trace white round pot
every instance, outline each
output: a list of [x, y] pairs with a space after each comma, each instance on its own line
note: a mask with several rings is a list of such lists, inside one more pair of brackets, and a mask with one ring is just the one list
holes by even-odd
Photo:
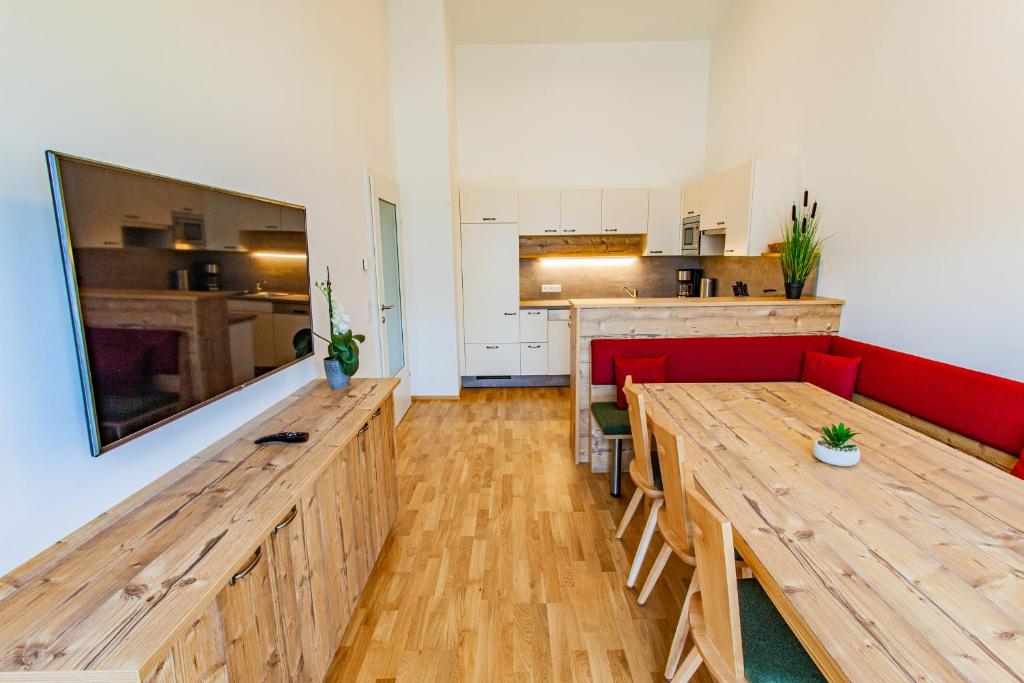
[[813, 452], [816, 459], [831, 465], [843, 467], [850, 467], [855, 465], [859, 462], [861, 454], [859, 446], [853, 446], [853, 448], [848, 450], [840, 450], [834, 449], [825, 444], [821, 440], [816, 440], [813, 445]]

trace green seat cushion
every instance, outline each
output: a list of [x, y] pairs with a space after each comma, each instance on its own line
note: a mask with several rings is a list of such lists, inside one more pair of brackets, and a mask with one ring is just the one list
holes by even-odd
[[758, 582], [754, 580], [740, 580], [738, 586], [745, 674], [750, 683], [771, 683], [825, 681], [825, 679], [788, 626]]
[[601, 430], [605, 436], [630, 436], [631, 432], [628, 411], [618, 409], [615, 402], [594, 402], [592, 406], [592, 412]]

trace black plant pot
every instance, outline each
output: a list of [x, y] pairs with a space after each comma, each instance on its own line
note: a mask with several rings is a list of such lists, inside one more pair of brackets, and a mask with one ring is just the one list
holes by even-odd
[[800, 299], [804, 285], [804, 282], [787, 282], [785, 285], [785, 295], [786, 299]]

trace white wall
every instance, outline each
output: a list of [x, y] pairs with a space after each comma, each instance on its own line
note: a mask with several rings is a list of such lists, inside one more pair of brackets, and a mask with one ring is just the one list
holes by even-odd
[[460, 177], [463, 185], [572, 186], [660, 185], [684, 182], [702, 175], [705, 156], [709, 55], [708, 42], [489, 45], [457, 45], [456, 59]]
[[805, 184], [821, 200], [828, 243], [818, 292], [847, 299], [841, 331], [848, 336], [1024, 381], [1024, 224], [1024, 193], [1021, 188], [1024, 153], [1024, 42], [1024, 3], [1014, 0], [969, 3], [956, 0], [866, 0], [840, 3], [809, 0], [736, 0], [713, 41], [709, 122], [708, 171], [715, 171], [754, 157], [800, 156]]
[[[384, 0], [328, 3], [211, 3], [195, 0], [156, 4], [109, 0], [84, 3], [25, 1], [6, 3], [0, 29], [0, 128], [4, 136], [0, 159], [0, 287], [2, 344], [0, 407], [0, 493], [5, 522], [0, 529], [0, 574], [10, 569], [106, 509], [322, 372], [319, 359], [308, 361], [97, 458], [89, 457], [65, 291], [43, 151], [49, 148], [307, 205], [312, 272], [318, 277], [328, 263], [356, 327], [373, 332], [366, 319], [372, 276], [359, 270], [360, 259], [369, 254], [365, 183], [367, 164], [395, 175], [389, 80], [388, 23]], [[378, 366], [376, 339], [364, 345], [364, 374], [372, 374]], [[324, 307], [314, 298], [316, 322], [324, 321]]]
[[403, 269], [406, 291], [411, 389], [415, 396], [458, 396], [460, 387], [459, 350], [458, 274], [455, 265], [458, 249], [455, 203], [457, 196], [451, 99], [450, 44], [443, 0], [390, 0], [395, 133], [403, 216]]

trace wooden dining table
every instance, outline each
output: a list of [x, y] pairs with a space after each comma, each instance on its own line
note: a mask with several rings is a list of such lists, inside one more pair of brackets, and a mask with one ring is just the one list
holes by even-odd
[[[696, 483], [732, 523], [736, 547], [826, 678], [831, 681], [1022, 681], [1024, 673], [1024, 482], [953, 448], [807, 383], [644, 384], [651, 418], [670, 423], [684, 436], [685, 462]], [[820, 462], [812, 456], [812, 444], [823, 425], [842, 422], [854, 429], [862, 454], [859, 464], [845, 469]]]

